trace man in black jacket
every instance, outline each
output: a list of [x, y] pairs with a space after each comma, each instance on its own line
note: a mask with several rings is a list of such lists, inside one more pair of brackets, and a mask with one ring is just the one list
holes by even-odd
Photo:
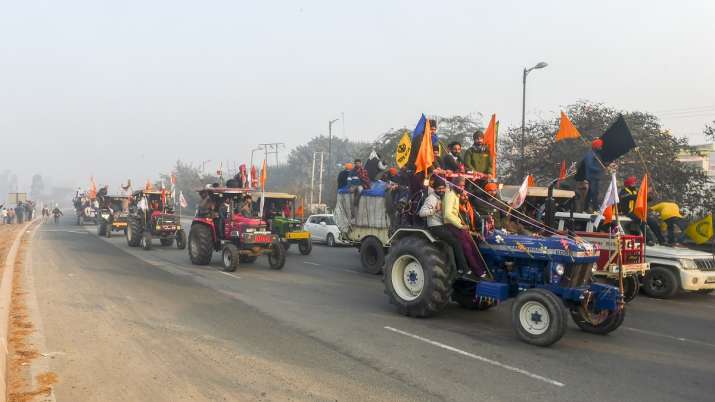
[[461, 143], [455, 141], [448, 145], [449, 152], [443, 156], [442, 161], [442, 166], [447, 170], [454, 172], [459, 172], [463, 171], [464, 167], [463, 162], [461, 158], [461, 151], [462, 147]]

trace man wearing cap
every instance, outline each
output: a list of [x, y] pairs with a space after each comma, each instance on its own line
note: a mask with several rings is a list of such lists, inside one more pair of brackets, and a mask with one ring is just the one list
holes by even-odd
[[[503, 219], [504, 211], [508, 211], [509, 207], [500, 198], [498, 192], [498, 184], [493, 182], [485, 184], [484, 189], [487, 194], [482, 197], [476, 203], [476, 210], [483, 220], [491, 218], [491, 225], [494, 229], [499, 229], [503, 228]], [[488, 224], [484, 226], [490, 227], [490, 225]]]
[[619, 212], [628, 217], [640, 228], [640, 233], [645, 234], [648, 245], [654, 245], [653, 240], [655, 237], [660, 245], [666, 242], [661, 232], [657, 219], [650, 216], [647, 219], [647, 226], [634, 212], [635, 203], [638, 197], [637, 180], [636, 176], [629, 176], [623, 181], [624, 187], [619, 194], [619, 204], [618, 206]]
[[482, 173], [486, 175], [492, 175], [492, 164], [491, 157], [484, 141], [484, 135], [481, 130], [477, 130], [473, 135], [474, 142], [472, 146], [464, 152], [463, 161], [465, 170]]
[[349, 162], [348, 162], [344, 164], [344, 169], [340, 172], [339, 173], [337, 177], [337, 183], [338, 189], [342, 188], [347, 186], [349, 177], [353, 168], [353, 164]]

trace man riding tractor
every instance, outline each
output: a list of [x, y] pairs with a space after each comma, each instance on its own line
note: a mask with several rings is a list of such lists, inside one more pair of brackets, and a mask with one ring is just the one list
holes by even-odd
[[126, 234], [127, 242], [130, 247], [140, 246], [149, 251], [152, 247], [152, 241], [153, 237], [159, 237], [162, 246], [171, 246], [176, 239], [177, 249], [184, 249], [186, 245], [186, 235], [180, 224], [180, 218], [172, 206], [173, 202], [168, 194], [161, 190], [138, 190], [132, 194], [129, 205], [128, 224]]
[[129, 196], [123, 195], [105, 195], [99, 202], [98, 223], [97, 232], [99, 236], [111, 237], [112, 231], [127, 231]]
[[222, 253], [223, 270], [227, 272], [235, 271], [240, 263], [252, 263], [261, 255], [267, 255], [269, 264], [272, 269], [282, 269], [285, 263], [286, 252], [279, 238], [268, 230], [268, 222], [255, 216], [249, 189], [216, 187], [208, 187], [198, 191], [201, 199], [196, 216], [192, 222], [189, 238], [189, 255], [192, 263], [198, 265], [209, 265], [214, 250]]
[[278, 236], [286, 251], [290, 248], [291, 244], [297, 243], [299, 250], [302, 255], [309, 255], [312, 250], [312, 244], [310, 232], [304, 230], [301, 220], [295, 217], [295, 204], [296, 196], [291, 194], [271, 192], [264, 192], [262, 196], [260, 192], [253, 192], [252, 197], [257, 201], [253, 211], [258, 211], [257, 204], [259, 204], [260, 197], [264, 196], [264, 205], [263, 218], [269, 223], [269, 227], [272, 233]]

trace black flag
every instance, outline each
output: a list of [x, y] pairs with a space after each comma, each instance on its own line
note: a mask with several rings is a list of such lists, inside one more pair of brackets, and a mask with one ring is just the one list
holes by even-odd
[[627, 153], [637, 146], [635, 142], [625, 120], [621, 114], [602, 136], [603, 146], [600, 155], [602, 162], [607, 165]]

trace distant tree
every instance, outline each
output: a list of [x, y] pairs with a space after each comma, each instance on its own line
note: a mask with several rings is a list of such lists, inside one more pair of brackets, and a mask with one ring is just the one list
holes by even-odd
[[715, 120], [713, 120], [713, 121], [705, 125], [704, 133], [707, 139], [712, 142], [715, 142]]
[[179, 195], [180, 190], [184, 195], [190, 208], [196, 207], [200, 199], [196, 190], [204, 187], [208, 184], [216, 182], [218, 178], [215, 176], [202, 174], [200, 167], [178, 160], [172, 173], [163, 174], [159, 175], [164, 182], [167, 189], [170, 189], [171, 175], [173, 173], [176, 177], [176, 181], [177, 199]]
[[31, 200], [39, 200], [43, 194], [45, 186], [41, 175], [35, 173], [32, 177], [30, 195]]
[[[712, 192], [704, 191], [709, 183], [708, 178], [702, 170], [682, 163], [676, 160], [681, 149], [687, 145], [687, 139], [674, 137], [670, 132], [662, 127], [658, 118], [651, 114], [635, 111], [630, 112], [617, 110], [598, 103], [580, 102], [566, 107], [566, 113], [581, 133], [582, 139], [572, 139], [555, 143], [555, 134], [558, 130], [558, 117], [550, 120], [541, 119], [527, 122], [525, 138], [525, 161], [526, 171], [535, 176], [538, 184], [544, 184], [558, 175], [561, 162], [579, 162], [590, 146], [590, 141], [599, 136], [613, 123], [618, 115], [622, 114], [627, 122], [638, 147], [617, 161], [618, 175], [621, 179], [630, 175], [641, 177], [648, 171], [654, 191], [653, 199], [672, 199], [690, 211], [695, 211], [701, 208], [711, 208], [715, 200]], [[498, 161], [499, 179], [514, 184], [521, 182], [522, 178], [517, 170], [521, 159], [520, 152], [521, 127], [510, 127], [500, 136]], [[608, 179], [603, 178], [601, 183]]]

